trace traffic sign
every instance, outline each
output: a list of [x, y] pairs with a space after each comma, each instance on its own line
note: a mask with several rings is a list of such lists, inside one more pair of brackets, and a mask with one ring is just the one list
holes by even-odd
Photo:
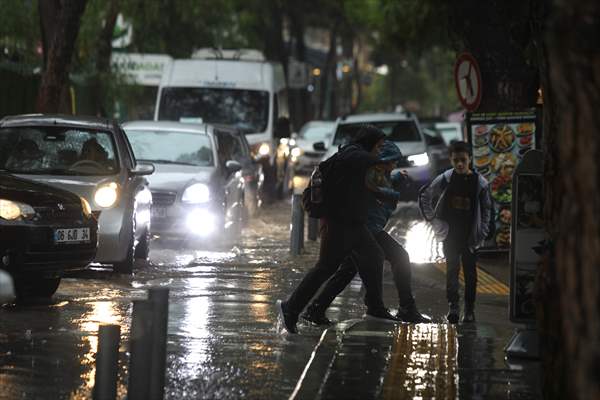
[[467, 53], [462, 53], [457, 59], [454, 69], [454, 75], [456, 88], [459, 99], [462, 105], [469, 111], [474, 111], [478, 108], [481, 101], [482, 89], [482, 83], [480, 70], [477, 62], [471, 54]]

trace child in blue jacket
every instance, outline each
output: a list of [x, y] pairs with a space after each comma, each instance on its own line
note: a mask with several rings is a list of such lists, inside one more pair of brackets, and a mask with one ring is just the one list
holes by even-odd
[[[418, 323], [431, 321], [418, 311], [412, 292], [411, 283], [411, 272], [409, 256], [402, 246], [383, 229], [396, 208], [397, 203], [401, 196], [400, 192], [406, 184], [407, 178], [401, 171], [393, 171], [402, 157], [400, 150], [393, 142], [385, 140], [380, 150], [379, 156], [383, 163], [370, 168], [366, 176], [366, 185], [371, 191], [367, 215], [367, 227], [383, 251], [386, 259], [390, 262], [394, 280], [399, 299], [399, 308], [395, 320]], [[326, 310], [335, 298], [352, 280], [357, 272], [356, 262], [353, 255], [350, 255], [326, 285], [318, 297], [312, 301], [305, 312], [301, 315], [303, 319], [317, 325], [327, 325], [331, 323], [325, 315]], [[382, 275], [377, 278], [382, 282]]]

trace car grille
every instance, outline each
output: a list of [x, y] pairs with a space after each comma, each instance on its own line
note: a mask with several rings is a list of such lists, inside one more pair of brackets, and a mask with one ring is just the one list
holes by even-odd
[[59, 222], [80, 221], [83, 216], [81, 205], [69, 204], [62, 204], [61, 208], [58, 207], [58, 205], [54, 206], [41, 206], [35, 207], [35, 211], [39, 216], [42, 221], [48, 221]]
[[154, 192], [153, 190], [152, 195], [152, 200], [153, 204], [161, 206], [167, 206], [172, 205], [175, 201], [176, 197], [176, 193], [168, 192]]
[[308, 151], [304, 153], [304, 155], [310, 158], [320, 158], [325, 154], [322, 152], [312, 152]]

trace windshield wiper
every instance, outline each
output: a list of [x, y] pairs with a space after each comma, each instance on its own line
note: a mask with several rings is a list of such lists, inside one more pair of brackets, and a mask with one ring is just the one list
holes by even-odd
[[35, 175], [88, 175], [84, 174], [78, 172], [60, 168], [55, 168], [53, 169], [36, 169], [16, 171], [12, 171], [12, 173], [20, 174]]
[[196, 164], [185, 162], [174, 161], [162, 159], [138, 159], [138, 161], [166, 164], [182, 165], [195, 166], [199, 166]]

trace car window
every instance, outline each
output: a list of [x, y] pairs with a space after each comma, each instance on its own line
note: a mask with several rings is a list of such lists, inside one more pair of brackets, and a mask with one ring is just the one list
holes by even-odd
[[126, 134], [133, 149], [135, 157], [138, 161], [145, 161], [157, 163], [202, 166], [214, 166], [212, 145], [210, 139], [206, 134], [173, 130], [139, 130], [126, 128]]
[[[388, 140], [399, 142], [418, 142], [422, 141], [416, 122], [413, 120], [403, 120], [401, 121], [383, 121], [369, 122], [369, 124], [377, 127], [383, 131], [386, 135]], [[350, 143], [356, 136], [364, 123], [356, 123], [352, 124], [339, 124], [334, 139], [334, 145], [340, 145]]]
[[445, 145], [444, 141], [436, 131], [428, 129], [423, 129], [424, 139], [425, 137], [426, 144], [431, 146], [440, 145]]
[[234, 126], [246, 133], [255, 133], [264, 132], [267, 128], [269, 113], [269, 95], [268, 91], [232, 89], [208, 88], [164, 87], [161, 92], [158, 120], [165, 120], [178, 121], [182, 118], [201, 118], [203, 122], [210, 123], [230, 125]]
[[218, 143], [218, 152], [220, 161], [224, 164], [227, 160], [235, 160], [241, 162], [245, 159], [245, 153], [241, 142], [239, 138], [232, 134], [228, 132], [224, 131], [219, 131], [216, 136]]
[[56, 175], [111, 175], [119, 172], [119, 164], [113, 135], [111, 132], [51, 126], [52, 127], [26, 127], [6, 128], [0, 129], [0, 169], [4, 169], [14, 173], [23, 174]]

